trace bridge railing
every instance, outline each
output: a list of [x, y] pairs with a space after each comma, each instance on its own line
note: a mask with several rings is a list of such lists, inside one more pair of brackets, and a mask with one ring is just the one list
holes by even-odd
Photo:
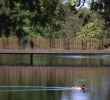
[[98, 50], [105, 49], [110, 47], [110, 39], [99, 39], [101, 40], [97, 39], [74, 39], [76, 38], [72, 39], [52, 39], [36, 38], [28, 38], [30, 39], [24, 38], [20, 39], [13, 37], [15, 38], [0, 38], [0, 49], [55, 49], [70, 50]]

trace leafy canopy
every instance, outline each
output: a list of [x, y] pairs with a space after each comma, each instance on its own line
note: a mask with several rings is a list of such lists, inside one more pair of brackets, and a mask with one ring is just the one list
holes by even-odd
[[100, 39], [103, 35], [103, 31], [100, 27], [99, 28], [95, 22], [93, 22], [86, 24], [81, 30], [81, 31], [77, 33], [77, 38], [82, 38], [80, 39], [89, 38], [87, 39], [92, 38], [99, 38]]

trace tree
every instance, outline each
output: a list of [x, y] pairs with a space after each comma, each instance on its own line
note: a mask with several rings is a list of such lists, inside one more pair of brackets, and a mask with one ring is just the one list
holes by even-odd
[[86, 39], [94, 38], [98, 38], [98, 39], [102, 38], [103, 34], [103, 30], [94, 22], [93, 22], [86, 24], [81, 30], [81, 31], [77, 33], [77, 38], [83, 39], [88, 38]]
[[[48, 25], [49, 30], [48, 30], [44, 33], [48, 33], [49, 37], [48, 35], [47, 37], [56, 38], [71, 38], [75, 37], [76, 33], [81, 30], [79, 29], [86, 24], [91, 20], [90, 17], [90, 16], [92, 12], [89, 10], [85, 8], [83, 9], [78, 10], [76, 14], [76, 10], [75, 9], [71, 9], [69, 5], [62, 5], [62, 13], [63, 11], [62, 16], [63, 14], [62, 19], [57, 19], [53, 18], [52, 23]], [[53, 33], [52, 34], [49, 35], [50, 34], [49, 33]], [[51, 32], [46, 32], [49, 31]]]
[[[94, 18], [92, 15], [92, 12], [88, 9], [84, 8], [78, 10], [77, 8], [76, 10], [76, 5], [77, 7], [81, 7], [84, 5], [85, 1], [86, 0], [68, 0], [69, 3], [63, 4], [62, 5], [62, 0], [0, 0], [0, 32], [1, 34], [5, 34], [7, 36], [12, 35], [16, 35], [19, 37], [25, 37], [23, 36], [31, 37], [35, 37], [35, 36], [39, 37], [58, 38], [71, 38], [75, 36], [77, 32], [79, 32], [81, 28], [87, 24], [92, 22]], [[95, 9], [95, 4], [92, 5], [94, 6], [91, 6], [92, 9]], [[101, 20], [96, 21], [99, 23], [100, 21]], [[96, 14], [94, 13], [93, 13], [94, 16]], [[97, 17], [96, 15], [95, 17]], [[106, 25], [108, 25], [107, 23]], [[107, 22], [108, 24], [108, 21]]]
[[[9, 33], [9, 34], [11, 33], [15, 33], [19, 36], [21, 37], [22, 36], [30, 35], [30, 32], [37, 34], [38, 34], [39, 29], [32, 29], [35, 28], [40, 25], [43, 27], [46, 24], [52, 21], [52, 20], [54, 16], [58, 16], [60, 15], [55, 15], [55, 13], [57, 6], [60, 2], [59, 0], [1, 0], [0, 3], [0, 15], [1, 21], [0, 25], [1, 31], [2, 34]], [[61, 10], [59, 9], [58, 9], [57, 10]], [[58, 12], [60, 11], [56, 11]]]
[[98, 12], [102, 17], [103, 20], [104, 18], [105, 23], [102, 23], [105, 25], [104, 30], [104, 37], [109, 38], [110, 38], [110, 0], [95, 0], [97, 1], [92, 0], [91, 7], [91, 9], [94, 13]]
[[107, 26], [109, 26], [110, 24], [110, 0], [96, 0], [96, 2], [93, 0], [92, 1], [91, 6], [91, 10], [99, 12], [99, 15], [100, 13], [105, 20], [106, 27]]

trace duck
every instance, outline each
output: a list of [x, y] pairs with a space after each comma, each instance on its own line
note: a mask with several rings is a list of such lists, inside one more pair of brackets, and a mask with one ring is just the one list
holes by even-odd
[[86, 87], [84, 83], [82, 86], [76, 86], [72, 87], [72, 89], [77, 90], [83, 90], [81, 91], [85, 92], [87, 88]]
[[83, 89], [79, 86], [75, 86], [73, 87], [72, 88], [72, 89], [76, 90], [80, 90]]

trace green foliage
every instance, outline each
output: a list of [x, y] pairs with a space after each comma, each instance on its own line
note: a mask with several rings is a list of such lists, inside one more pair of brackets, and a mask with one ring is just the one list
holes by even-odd
[[[8, 30], [9, 34], [11, 33], [14, 33], [20, 37], [25, 36], [31, 36], [38, 35], [40, 34], [42, 37], [42, 34], [39, 33], [39, 31], [40, 30], [45, 26], [45, 24], [50, 23], [52, 21], [53, 17], [57, 17], [56, 18], [60, 16], [58, 10], [60, 10], [59, 0], [30, 0], [32, 1], [28, 0], [20, 0], [22, 1], [14, 0], [1, 0], [0, 3], [0, 20], [4, 20], [0, 23], [0, 26], [2, 26], [0, 31], [2, 35], [6, 33], [6, 35]], [[40, 24], [40, 27], [41, 29], [39, 29], [39, 26]], [[8, 23], [7, 21], [8, 19]], [[5, 26], [4, 24], [5, 22]]]
[[[85, 27], [91, 23], [97, 23], [97, 25], [93, 27], [95, 27], [97, 31], [97, 33], [101, 33], [100, 32], [98, 28], [102, 28], [103, 30], [103, 26], [104, 22], [100, 19], [99, 13], [98, 14], [94, 13], [88, 9], [86, 8], [85, 8], [78, 10], [74, 9], [74, 7], [70, 5], [71, 3], [76, 2], [78, 1], [76, 0], [68, 0], [68, 3], [66, 4], [62, 4], [62, 0], [0, 0], [0, 35], [5, 35], [7, 36], [12, 35], [16, 35], [19, 37], [37, 37], [56, 38], [72, 38], [76, 36], [78, 34], [75, 34], [81, 30], [81, 33], [84, 26]], [[95, 10], [95, 5], [93, 7]], [[95, 35], [96, 37], [98, 36], [96, 35]], [[96, 22], [93, 21], [95, 20]]]
[[81, 31], [77, 33], [77, 38], [82, 38], [80, 39], [89, 38], [100, 38], [98, 39], [102, 38], [103, 34], [103, 30], [99, 27], [97, 25], [95, 22], [91, 22], [93, 23], [89, 23], [84, 26], [81, 30]]
[[72, 4], [73, 3], [77, 1], [75, 0], [68, 0], [68, 2]]
[[109, 38], [110, 36], [110, 31], [109, 33], [110, 27], [110, 0], [96, 0], [94, 3], [94, 0], [92, 0], [91, 6], [91, 10], [95, 13], [98, 13], [100, 16], [101, 14], [101, 16], [104, 21], [104, 23], [103, 23], [105, 27], [104, 28], [104, 35], [106, 36], [103, 36]]
[[104, 17], [105, 21], [106, 27], [108, 26], [109, 28], [110, 24], [110, 0], [95, 0], [97, 1], [92, 0], [91, 6], [91, 10], [95, 12], [98, 12], [102, 17], [103, 19]]

